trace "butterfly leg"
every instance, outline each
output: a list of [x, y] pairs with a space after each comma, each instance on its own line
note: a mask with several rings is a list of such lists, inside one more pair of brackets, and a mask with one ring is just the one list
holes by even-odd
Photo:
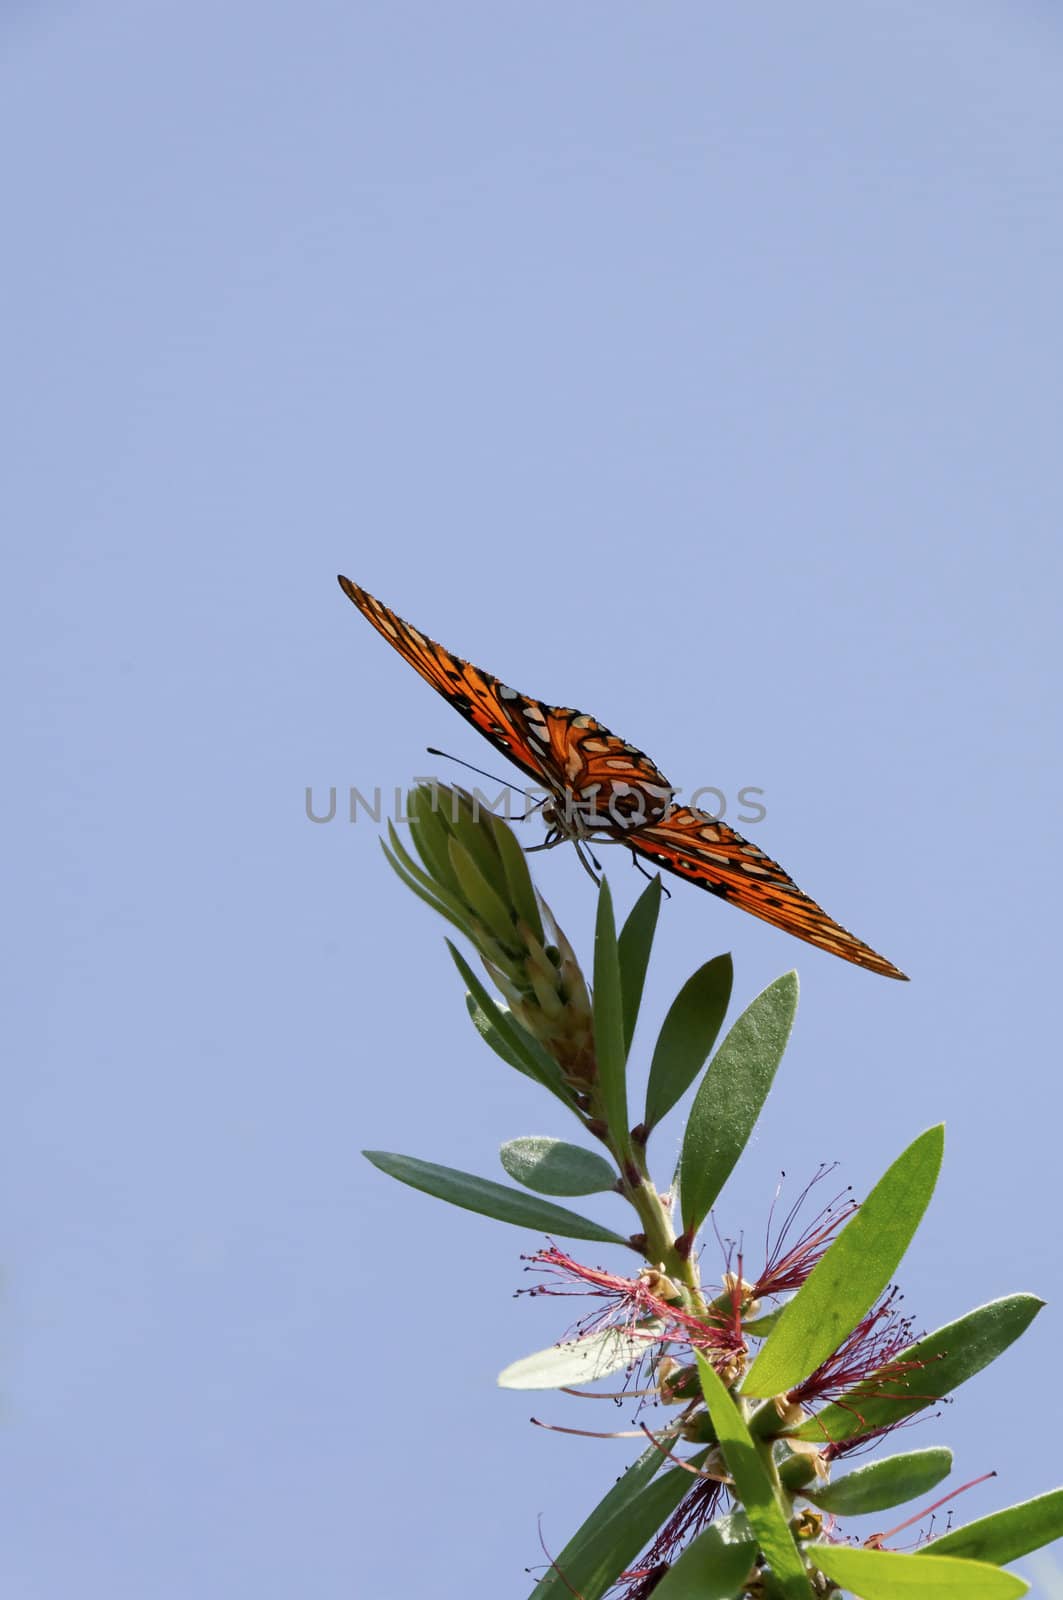
[[[652, 881], [660, 876], [659, 873], [653, 873], [642, 864], [633, 851], [631, 857], [632, 864], [649, 880]], [[662, 882], [661, 887], [666, 897], [671, 899], [671, 890]]]
[[[600, 882], [600, 865], [579, 838], [572, 838], [579, 861], [597, 886]], [[539, 844], [524, 847], [525, 853], [532, 853], [553, 848], [570, 837], [558, 831], [550, 834]]]
[[601, 868], [600, 864], [586, 845], [579, 839], [573, 840], [578, 858], [596, 886], [601, 884]]

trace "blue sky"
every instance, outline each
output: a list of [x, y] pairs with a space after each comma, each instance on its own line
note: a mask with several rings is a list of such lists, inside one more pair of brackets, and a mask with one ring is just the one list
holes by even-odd
[[[928, 1329], [993, 1296], [1029, 1288], [1051, 1302], [1023, 1343], [910, 1440], [954, 1445], [958, 1480], [1000, 1472], [961, 1503], [965, 1520], [1057, 1482], [1058, 1220], [1058, 747], [1063, 235], [1059, 17], [1042, 4], [692, 5], [135, 5], [9, 7], [0, 75], [5, 178], [4, 607], [15, 744], [6, 792], [12, 1025], [3, 1137], [0, 1491], [9, 1510], [0, 1573], [27, 1600], [79, 1593], [137, 1597], [523, 1595], [543, 1537], [555, 1550], [627, 1460], [628, 1446], [567, 1439], [528, 1427], [528, 1397], [495, 1391], [496, 1371], [559, 1333], [550, 1303], [510, 1298], [534, 1239], [401, 1190], [359, 1159], [361, 1146], [389, 1147], [494, 1175], [503, 1138], [569, 1130], [474, 1038], [438, 926], [387, 872], [370, 826], [306, 821], [305, 787], [404, 785], [437, 743], [476, 762], [491, 754], [355, 614], [334, 583], [343, 570], [437, 638], [535, 696], [587, 710], [650, 752], [675, 784], [763, 788], [767, 817], [748, 832], [838, 918], [912, 974], [909, 986], [863, 974], [680, 885], [666, 910], [646, 1006], [651, 1025], [693, 967], [730, 948], [739, 1005], [793, 964], [803, 980], [798, 1028], [755, 1141], [717, 1210], [721, 1231], [759, 1239], [781, 1167], [793, 1192], [827, 1159], [862, 1193], [914, 1134], [944, 1116], [949, 1136], [941, 1188], [901, 1273], [908, 1311]], [[537, 878], [574, 942], [588, 952], [594, 894], [569, 851], [536, 857]], [[640, 884], [620, 852], [607, 866], [623, 906]], [[536, 1412], [572, 1423], [560, 1396]]]

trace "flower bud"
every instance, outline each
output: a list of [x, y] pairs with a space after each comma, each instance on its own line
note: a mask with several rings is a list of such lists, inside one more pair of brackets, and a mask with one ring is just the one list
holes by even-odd
[[568, 940], [534, 887], [521, 846], [509, 826], [461, 788], [422, 784], [409, 793], [407, 807], [419, 866], [392, 827], [385, 853], [401, 879], [471, 940], [513, 1017], [555, 1060], [573, 1089], [584, 1092], [597, 1078], [592, 1011], [588, 987]]

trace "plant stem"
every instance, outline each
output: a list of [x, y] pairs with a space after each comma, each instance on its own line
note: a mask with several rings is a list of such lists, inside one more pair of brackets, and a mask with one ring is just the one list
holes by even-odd
[[685, 1290], [689, 1309], [702, 1314], [706, 1309], [694, 1265], [689, 1258], [683, 1258], [674, 1247], [676, 1237], [670, 1213], [645, 1169], [644, 1159], [641, 1155], [637, 1163], [641, 1170], [636, 1183], [623, 1176], [623, 1192], [638, 1213], [645, 1238], [644, 1254], [651, 1266], [662, 1268], [665, 1273]]

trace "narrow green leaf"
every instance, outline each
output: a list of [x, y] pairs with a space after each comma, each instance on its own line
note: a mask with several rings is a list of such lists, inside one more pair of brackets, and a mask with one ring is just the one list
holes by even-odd
[[389, 818], [387, 824], [391, 850], [401, 863], [406, 872], [417, 879], [434, 893], [441, 893], [440, 886], [414, 860], [403, 844], [393, 821]]
[[782, 1394], [794, 1388], [836, 1350], [878, 1298], [891, 1279], [910, 1242], [933, 1193], [942, 1160], [944, 1131], [939, 1124], [920, 1135], [893, 1163], [814, 1268], [806, 1282], [789, 1301], [750, 1368], [741, 1389], [744, 1395], [767, 1396]]
[[514, 925], [508, 910], [499, 897], [494, 887], [482, 873], [475, 858], [457, 838], [451, 838], [450, 843], [450, 858], [464, 899], [485, 926], [503, 946], [513, 946], [515, 939]]
[[1063, 1489], [1057, 1489], [945, 1533], [920, 1549], [917, 1554], [952, 1555], [1005, 1565], [1063, 1536]]
[[690, 1087], [713, 1048], [729, 1003], [733, 978], [733, 964], [729, 953], [709, 961], [696, 971], [681, 989], [666, 1016], [654, 1050], [647, 1088], [644, 1120], [648, 1129], [656, 1126]]
[[[587, 1552], [601, 1532], [614, 1518], [622, 1518], [633, 1501], [664, 1464], [665, 1456], [657, 1446], [651, 1444], [627, 1469], [592, 1511], [556, 1558], [556, 1568], [551, 1568], [533, 1591], [532, 1600], [557, 1600], [558, 1596], [571, 1594], [564, 1587], [558, 1572], [576, 1571], [580, 1564], [588, 1561]], [[585, 1582], [589, 1574], [585, 1566], [583, 1575]]]
[[757, 1546], [746, 1516], [737, 1514], [720, 1519], [695, 1538], [684, 1550], [653, 1590], [655, 1600], [730, 1600], [743, 1590], [744, 1582], [756, 1562]]
[[459, 806], [452, 830], [452, 838], [457, 840], [474, 860], [483, 878], [499, 893], [503, 886], [505, 876], [500, 856], [496, 847], [494, 831], [490, 824], [490, 814], [481, 802], [465, 791], [460, 791], [464, 802]]
[[441, 898], [437, 898], [436, 891], [430, 892], [424, 888], [412, 874], [407, 872], [384, 840], [380, 838], [379, 843], [390, 866], [406, 887], [457, 930], [469, 937], [471, 932], [464, 923], [459, 920], [457, 915], [451, 912]]
[[618, 947], [623, 1003], [625, 1047], [629, 1052], [637, 1021], [662, 897], [661, 879], [659, 873], [651, 881], [635, 903], [625, 922], [618, 939]]
[[599, 894], [594, 949], [593, 1018], [599, 1089], [606, 1122], [617, 1148], [622, 1151], [628, 1149], [629, 1139], [626, 1086], [626, 1054], [620, 972], [612, 900], [607, 880], [603, 876]]
[[820, 1544], [806, 1546], [806, 1554], [822, 1572], [862, 1600], [960, 1600], [1015, 1600], [1028, 1592], [1029, 1585], [1014, 1575], [981, 1563], [948, 1557], [924, 1557], [920, 1555]]
[[544, 946], [546, 939], [538, 899], [528, 868], [525, 852], [507, 824], [500, 818], [492, 817], [492, 826], [502, 862], [511, 902], [520, 919], [538, 943]]
[[[601, 1600], [691, 1488], [694, 1478], [681, 1468], [673, 1468], [626, 1493], [627, 1478], [638, 1469], [647, 1474], [651, 1465], [647, 1453], [638, 1459], [555, 1560], [552, 1570], [538, 1583], [529, 1600], [570, 1600], [574, 1592], [584, 1600]], [[700, 1465], [708, 1452], [701, 1451], [689, 1459], [691, 1465]], [[626, 1490], [614, 1499], [618, 1490]]]
[[362, 1151], [367, 1159], [382, 1171], [408, 1185], [459, 1207], [519, 1226], [562, 1236], [623, 1245], [629, 1243], [624, 1237], [570, 1211], [484, 1178], [401, 1154], [379, 1151]]
[[952, 1469], [952, 1451], [943, 1447], [931, 1447], [881, 1459], [856, 1469], [830, 1484], [812, 1490], [806, 1489], [801, 1492], [818, 1507], [839, 1516], [849, 1516], [876, 1512], [905, 1502], [930, 1490], [945, 1478]]
[[436, 878], [423, 871], [404, 848], [393, 822], [389, 818], [388, 825], [390, 847], [381, 840], [382, 847], [397, 872], [406, 874], [407, 880], [413, 880], [412, 886], [417, 885], [444, 907], [448, 915], [464, 929], [468, 924], [469, 920], [466, 910], [458, 896]]
[[497, 1377], [499, 1387], [521, 1390], [536, 1390], [569, 1388], [587, 1384], [622, 1370], [644, 1357], [659, 1335], [662, 1325], [656, 1321], [646, 1321], [640, 1335], [613, 1328], [546, 1348], [509, 1364]]
[[[407, 812], [410, 819], [411, 838], [429, 876], [439, 883], [446, 886], [450, 893], [458, 895], [459, 887], [449, 856], [449, 842], [452, 835], [444, 817], [436, 803], [437, 791], [426, 786], [421, 786], [410, 791], [407, 797]], [[451, 791], [442, 791], [449, 799]]]
[[[1030, 1294], [1015, 1294], [984, 1305], [909, 1346], [896, 1357], [897, 1364], [916, 1363], [912, 1370], [897, 1373], [888, 1369], [855, 1386], [838, 1403], [830, 1405], [792, 1431], [792, 1436], [822, 1443], [843, 1441], [851, 1437], [897, 1421], [933, 1404], [987, 1366], [1023, 1333], [1045, 1302]], [[769, 1427], [774, 1406], [771, 1402], [763, 1408], [765, 1430]]]
[[617, 1172], [601, 1155], [561, 1140], [543, 1136], [525, 1136], [508, 1141], [500, 1147], [501, 1165], [514, 1180], [540, 1193], [561, 1196], [574, 1196], [615, 1190], [617, 1180]]
[[571, 1106], [571, 1099], [558, 1066], [538, 1042], [495, 1002], [456, 947], [447, 939], [448, 949], [479, 1009], [510, 1052], [519, 1057], [524, 1063], [528, 1073], [557, 1096], [567, 1105]]
[[[495, 1052], [508, 1065], [521, 1072], [536, 1082], [542, 1084], [540, 1076], [531, 1070], [524, 1059], [508, 1046], [502, 1035], [493, 1026], [471, 993], [467, 992], [465, 997], [467, 1010], [479, 1035]], [[511, 1029], [516, 1029], [521, 1026], [504, 1007], [497, 1007]]]
[[692, 1238], [708, 1213], [748, 1141], [772, 1083], [792, 1028], [798, 997], [797, 972], [784, 974], [757, 996], [732, 1027], [714, 1057], [697, 1091], [685, 1132], [679, 1165], [679, 1185], [685, 1234]]
[[807, 1572], [776, 1492], [769, 1467], [760, 1452], [769, 1448], [754, 1441], [734, 1399], [712, 1366], [699, 1352], [695, 1351], [703, 1395], [728, 1469], [733, 1479], [737, 1498], [741, 1501], [754, 1534], [771, 1568], [780, 1594], [790, 1600], [808, 1600], [812, 1593]]

